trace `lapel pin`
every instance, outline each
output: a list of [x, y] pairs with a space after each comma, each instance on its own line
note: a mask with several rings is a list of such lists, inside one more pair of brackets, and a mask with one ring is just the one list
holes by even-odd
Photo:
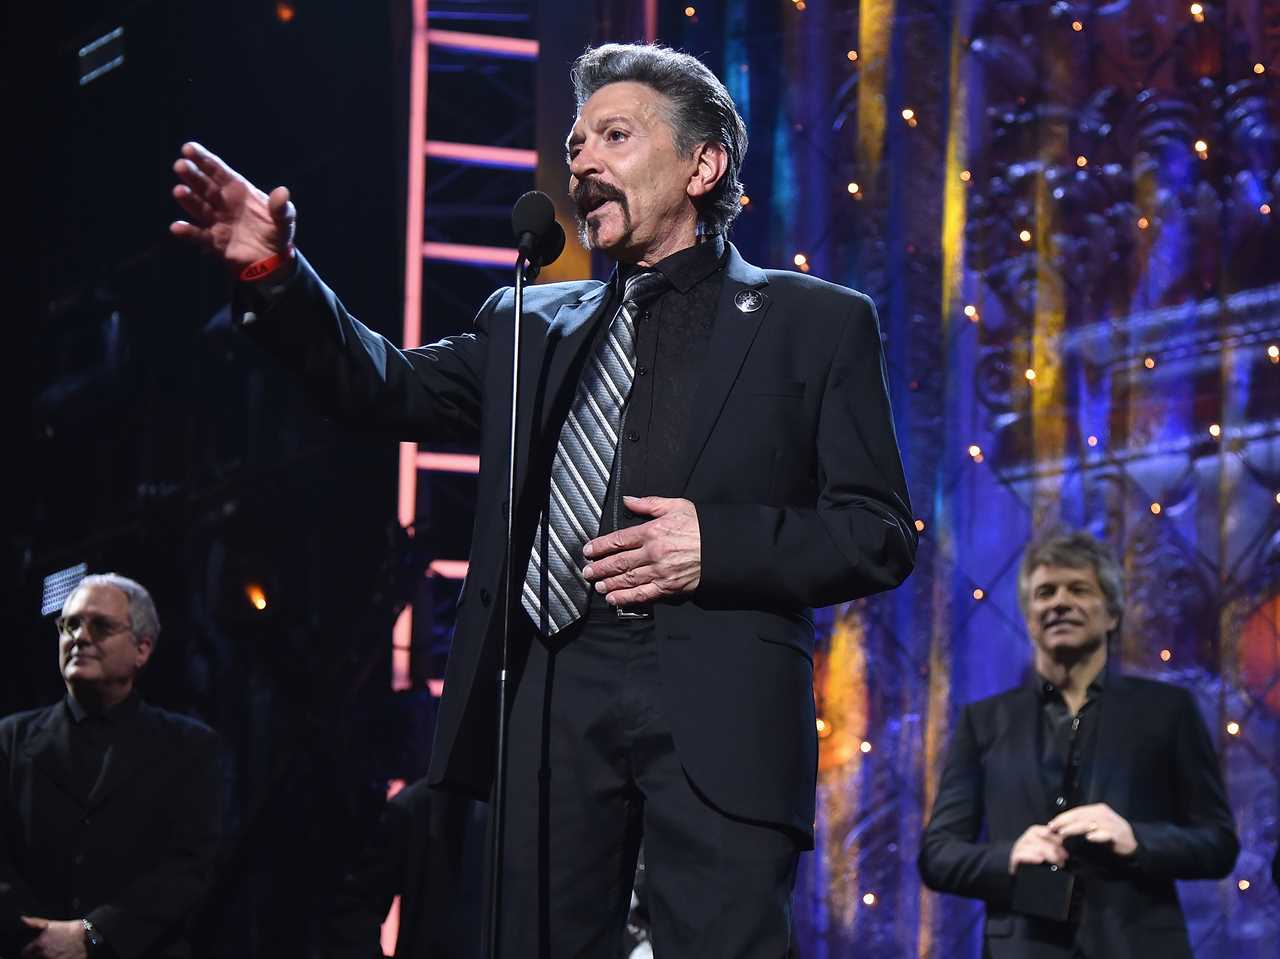
[[752, 289], [745, 289], [738, 292], [735, 297], [734, 302], [737, 309], [744, 313], [751, 313], [760, 309], [764, 303], [764, 296], [758, 290]]

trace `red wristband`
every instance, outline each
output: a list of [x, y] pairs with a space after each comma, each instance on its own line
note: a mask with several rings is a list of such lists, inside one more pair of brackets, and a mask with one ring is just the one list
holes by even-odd
[[294, 247], [290, 244], [284, 252], [275, 254], [246, 266], [239, 275], [240, 280], [246, 282], [253, 282], [263, 279], [284, 265], [294, 259]]

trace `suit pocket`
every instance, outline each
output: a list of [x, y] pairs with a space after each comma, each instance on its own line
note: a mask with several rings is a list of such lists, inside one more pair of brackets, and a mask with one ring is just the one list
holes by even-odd
[[776, 381], [758, 381], [750, 384], [748, 391], [751, 395], [786, 398], [803, 398], [805, 391], [805, 381], [778, 380]]
[[757, 631], [757, 638], [766, 643], [787, 647], [803, 655], [812, 663], [814, 654], [815, 637], [813, 625], [806, 617], [800, 616], [794, 619], [780, 617], [777, 627]]

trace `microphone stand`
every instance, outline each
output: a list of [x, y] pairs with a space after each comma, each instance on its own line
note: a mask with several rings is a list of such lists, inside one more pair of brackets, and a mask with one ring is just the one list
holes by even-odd
[[518, 393], [525, 281], [537, 278], [539, 263], [525, 255], [523, 242], [515, 264], [515, 297], [512, 342], [511, 394], [507, 475], [506, 538], [504, 572], [502, 585], [503, 607], [503, 622], [497, 682], [497, 730], [493, 804], [491, 810], [491, 861], [488, 927], [489, 959], [498, 959], [501, 904], [506, 797], [505, 790], [506, 768], [506, 743], [508, 712], [507, 689], [511, 620], [513, 601], [512, 588], [513, 584], [515, 488]]

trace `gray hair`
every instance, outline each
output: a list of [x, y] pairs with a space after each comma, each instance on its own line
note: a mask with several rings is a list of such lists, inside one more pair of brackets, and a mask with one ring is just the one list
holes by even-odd
[[130, 627], [136, 640], [145, 637], [151, 641], [153, 648], [157, 643], [161, 628], [156, 607], [148, 590], [135, 580], [117, 573], [110, 573], [86, 575], [69, 595], [63, 605], [64, 615], [73, 597], [83, 589], [95, 586], [107, 586], [120, 590], [126, 597], [129, 609]]
[[1036, 568], [1044, 566], [1055, 566], [1076, 569], [1092, 568], [1096, 576], [1109, 614], [1119, 622], [1122, 618], [1125, 604], [1123, 573], [1120, 565], [1109, 547], [1087, 532], [1078, 530], [1052, 529], [1033, 540], [1025, 550], [1019, 569], [1017, 587], [1019, 604], [1025, 616], [1029, 607], [1030, 595], [1030, 579]]
[[618, 82], [637, 82], [647, 85], [667, 99], [671, 106], [668, 118], [676, 151], [687, 157], [700, 145], [711, 143], [723, 147], [727, 157], [726, 171], [711, 192], [699, 199], [698, 212], [705, 231], [726, 234], [740, 211], [743, 186], [740, 177], [748, 140], [746, 127], [723, 83], [696, 57], [656, 44], [607, 44], [586, 50], [574, 63], [571, 74], [578, 111], [601, 87]]

